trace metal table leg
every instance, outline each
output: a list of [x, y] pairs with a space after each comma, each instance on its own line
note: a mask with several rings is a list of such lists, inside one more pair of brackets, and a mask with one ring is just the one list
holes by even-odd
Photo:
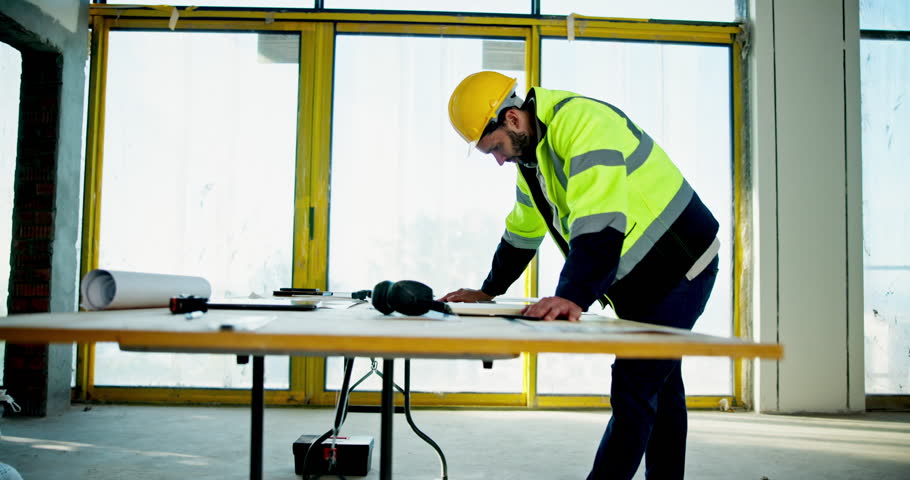
[[392, 441], [394, 406], [394, 359], [383, 359], [381, 407], [381, 429], [380, 452], [380, 480], [392, 480]]
[[264, 382], [264, 358], [261, 356], [253, 356], [253, 378], [251, 404], [251, 442], [250, 465], [250, 480], [262, 480], [263, 474], [263, 468], [262, 464], [263, 456], [263, 422], [264, 400], [263, 386]]

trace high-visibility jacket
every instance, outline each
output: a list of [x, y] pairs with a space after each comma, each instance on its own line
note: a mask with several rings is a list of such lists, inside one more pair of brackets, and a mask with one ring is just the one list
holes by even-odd
[[506, 219], [505, 232], [482, 290], [491, 295], [501, 295], [519, 276], [549, 231], [567, 258], [555, 294], [586, 308], [606, 294], [619, 314], [638, 311], [658, 301], [686, 276], [692, 278], [703, 270], [718, 252], [717, 221], [663, 150], [619, 109], [607, 103], [568, 92], [535, 87], [531, 89], [523, 107], [534, 114], [537, 129], [536, 166], [518, 166], [516, 203]]

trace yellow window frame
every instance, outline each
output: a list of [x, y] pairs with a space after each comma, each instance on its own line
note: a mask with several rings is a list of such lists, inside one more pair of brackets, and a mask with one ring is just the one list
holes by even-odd
[[[162, 6], [130, 7], [94, 4], [89, 8], [92, 26], [82, 250], [82, 274], [97, 267], [103, 154], [104, 106], [109, 30], [246, 31], [300, 32], [301, 37], [294, 226], [293, 286], [326, 288], [328, 231], [328, 184], [330, 160], [333, 58], [335, 35], [349, 33], [520, 38], [525, 41], [526, 77], [532, 86], [540, 83], [540, 38], [568, 36], [568, 24], [574, 25], [574, 37], [731, 45], [734, 132], [743, 131], [742, 77], [740, 27], [727, 24], [665, 23], [636, 19], [611, 19], [579, 16], [567, 17], [457, 15], [410, 13], [378, 13], [307, 10], [274, 12]], [[94, 387], [94, 344], [80, 344], [78, 348], [76, 399], [119, 402], [218, 403], [247, 404], [249, 395], [242, 389], [207, 389]], [[448, 393], [444, 394], [412, 393], [412, 404], [419, 406], [474, 406], [568, 408], [609, 407], [608, 395], [544, 396], [537, 395], [537, 355], [524, 353], [522, 393], [509, 394]], [[742, 246], [747, 241], [749, 212], [743, 188], [744, 164], [740, 134], [734, 134], [734, 216], [735, 220], [734, 273], [734, 335], [743, 336], [749, 301], [738, 297], [749, 278], [742, 275], [748, 261]], [[266, 403], [284, 405], [303, 404], [332, 405], [336, 394], [325, 390], [325, 358], [292, 356], [288, 390], [268, 390], [265, 396]], [[686, 403], [693, 408], [714, 408], [722, 398], [734, 405], [742, 405], [746, 360], [734, 360], [733, 396], [689, 396]], [[525, 293], [530, 296], [537, 296], [537, 258], [525, 273]], [[379, 392], [353, 392], [351, 401], [361, 404], [379, 404]], [[177, 13], [177, 23], [170, 22], [175, 9]]]

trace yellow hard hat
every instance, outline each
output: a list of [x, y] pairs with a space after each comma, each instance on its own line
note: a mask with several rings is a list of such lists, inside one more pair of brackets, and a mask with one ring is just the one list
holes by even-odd
[[482, 71], [468, 76], [456, 87], [451, 96], [448, 107], [450, 122], [457, 132], [469, 143], [477, 142], [490, 120], [496, 118], [505, 100], [513, 93], [517, 80], [493, 71]]

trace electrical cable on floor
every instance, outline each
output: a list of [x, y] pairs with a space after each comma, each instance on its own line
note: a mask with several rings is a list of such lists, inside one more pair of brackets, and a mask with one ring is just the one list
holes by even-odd
[[405, 368], [404, 389], [403, 393], [404, 397], [404, 408], [406, 419], [408, 423], [416, 434], [433, 448], [437, 452], [441, 465], [441, 480], [447, 480], [447, 463], [444, 455], [440, 447], [428, 436], [421, 431], [416, 425], [411, 417], [410, 402], [410, 359], [405, 359]]
[[[344, 360], [344, 374], [342, 386], [337, 404], [335, 421], [332, 428], [317, 439], [310, 445], [304, 458], [303, 467], [303, 476], [304, 480], [310, 479], [316, 480], [326, 475], [334, 475], [342, 480], [346, 480], [344, 476], [338, 472], [332, 472], [337, 469], [337, 460], [335, 455], [334, 436], [336, 436], [346, 416], [350, 381], [354, 358], [346, 357]], [[310, 464], [310, 455], [316, 449], [315, 447], [325, 441], [329, 436], [333, 436], [333, 440], [331, 454], [329, 458], [329, 464], [326, 472], [320, 472], [314, 477], [310, 477], [307, 471]]]
[[[338, 472], [332, 472], [337, 469], [335, 442], [341, 427], [346, 419], [350, 393], [358, 386], [373, 374], [383, 379], [383, 373], [378, 368], [378, 363], [375, 358], [371, 358], [371, 369], [352, 385], [350, 385], [350, 380], [353, 367], [354, 358], [344, 357], [344, 375], [341, 389], [336, 396], [336, 416], [333, 428], [325, 433], [312, 443], [308, 449], [303, 462], [304, 480], [316, 480], [325, 475], [333, 475], [345, 480], [345, 477]], [[407, 422], [416, 435], [432, 447], [437, 453], [441, 466], [441, 480], [448, 480], [446, 459], [440, 447], [427, 435], [417, 427], [411, 415], [410, 402], [410, 359], [405, 359], [404, 388], [392, 382], [394, 389], [401, 393], [404, 399], [404, 411]], [[310, 455], [314, 448], [330, 436], [332, 440], [329, 461], [329, 467], [326, 472], [319, 473], [314, 477], [309, 477], [306, 472], [310, 461]], [[390, 408], [394, 408], [394, 404]]]

